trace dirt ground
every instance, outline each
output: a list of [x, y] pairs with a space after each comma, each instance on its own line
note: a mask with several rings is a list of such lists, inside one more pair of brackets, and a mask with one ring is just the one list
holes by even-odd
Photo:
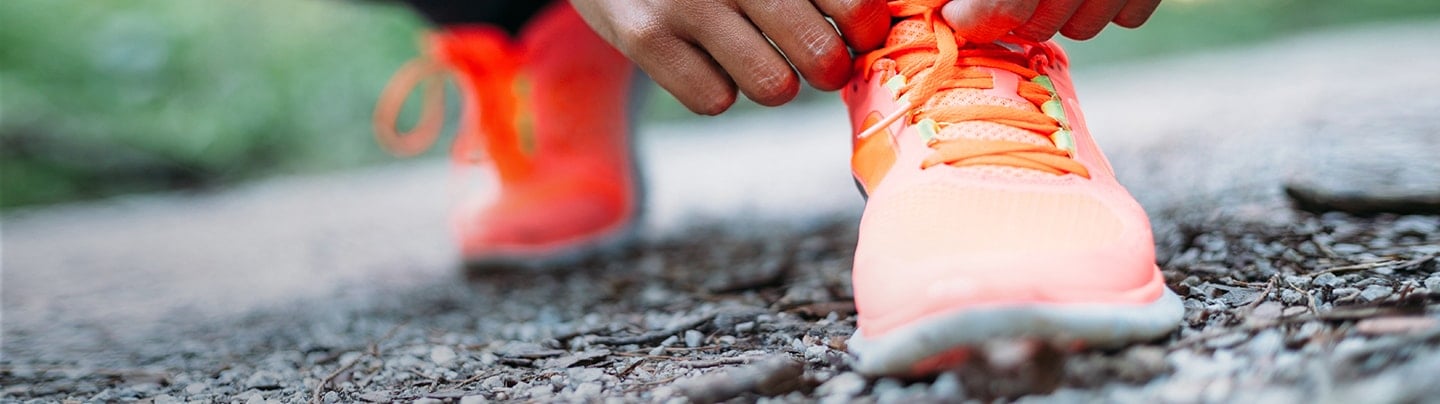
[[[1440, 22], [1318, 33], [1256, 46], [1080, 73], [1079, 84], [1093, 130], [1155, 224], [1161, 266], [1170, 285], [1186, 301], [1185, 325], [1165, 338], [1116, 350], [1071, 350], [1013, 341], [989, 343], [962, 368], [926, 380], [869, 379], [852, 372], [844, 343], [855, 327], [848, 274], [860, 202], [846, 178], [844, 132], [833, 103], [710, 121], [705, 127], [661, 126], [642, 133], [655, 206], [641, 240], [622, 251], [561, 268], [465, 270], [456, 264], [444, 236], [443, 166], [428, 162], [311, 178], [279, 179], [213, 194], [148, 196], [20, 212], [3, 220], [3, 356], [0, 362], [0, 402], [209, 402], [764, 401], [893, 402], [928, 401], [1305, 402], [1434, 402], [1440, 386], [1429, 382], [1440, 369], [1440, 202], [1440, 81], [1421, 77], [1440, 70], [1440, 52], [1394, 52], [1398, 49], [1432, 49]], [[725, 160], [712, 151], [720, 143], [737, 155], [767, 162], [780, 146], [838, 151], [781, 167], [751, 164], [724, 177], [695, 167]], [[776, 122], [813, 121], [815, 133], [796, 134]]]

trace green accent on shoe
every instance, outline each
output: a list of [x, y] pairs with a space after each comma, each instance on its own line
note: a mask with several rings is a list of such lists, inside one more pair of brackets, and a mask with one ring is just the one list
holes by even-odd
[[922, 141], [928, 144], [937, 136], [937, 123], [933, 119], [927, 118], [916, 123], [915, 127], [921, 137]]
[[1064, 110], [1063, 105], [1059, 99], [1055, 98], [1047, 101], [1041, 105], [1041, 108], [1044, 113], [1054, 119], [1064, 128], [1069, 128], [1069, 123]]
[[883, 86], [891, 91], [892, 95], [896, 95], [902, 87], [906, 85], [907, 80], [905, 76], [897, 74], [885, 82]]
[[1058, 94], [1051, 79], [1045, 75], [1040, 75], [1031, 79], [1032, 82], [1042, 85], [1045, 88], [1054, 96]]
[[1055, 143], [1056, 147], [1067, 151], [1072, 155], [1076, 153], [1076, 144], [1072, 133], [1070, 130], [1061, 128], [1050, 136], [1051, 140]]

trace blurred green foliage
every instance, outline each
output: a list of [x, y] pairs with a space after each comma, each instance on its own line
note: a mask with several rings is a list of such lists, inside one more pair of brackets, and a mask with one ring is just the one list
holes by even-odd
[[[265, 176], [342, 168], [389, 159], [371, 143], [369, 124], [373, 101], [393, 70], [416, 53], [416, 39], [424, 23], [402, 7], [382, 3], [329, 0], [107, 0], [0, 0], [0, 209], [136, 192], [201, 187]], [[1440, 16], [1440, 2], [1422, 0], [1168, 0], [1143, 30], [1107, 30], [1098, 40], [1071, 47], [1073, 60], [1080, 66], [1254, 41], [1339, 24]], [[669, 96], [657, 93], [644, 116], [649, 120], [685, 118], [691, 116]], [[807, 93], [806, 98], [817, 99], [827, 95]], [[743, 102], [739, 110], [758, 108]]]

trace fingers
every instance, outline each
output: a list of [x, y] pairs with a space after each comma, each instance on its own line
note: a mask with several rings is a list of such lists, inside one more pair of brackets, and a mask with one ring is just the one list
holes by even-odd
[[857, 51], [864, 52], [879, 48], [885, 44], [890, 28], [890, 18], [888, 6], [884, 0], [815, 0], [814, 5], [826, 16], [832, 19], [842, 35], [846, 43]]
[[1082, 4], [1061, 29], [1061, 33], [1069, 38], [1077, 40], [1085, 40], [1093, 38], [1107, 26], [1119, 13], [1126, 3], [1122, 0], [1089, 0]]
[[1076, 40], [1091, 39], [1112, 22], [1132, 29], [1144, 23], [1158, 6], [1160, 0], [955, 0], [948, 2], [941, 10], [942, 15], [958, 34], [970, 41], [981, 42], [991, 42], [1012, 33], [1021, 38], [1034, 41], [1046, 41], [1059, 33]]
[[642, 7], [606, 7], [596, 2], [574, 1], [575, 8], [597, 32], [633, 61], [657, 83], [693, 112], [706, 115], [717, 115], [728, 109], [736, 100], [736, 87], [724, 70], [705, 52], [677, 34], [676, 30], [653, 10]]
[[[758, 104], [775, 107], [791, 100], [798, 94], [799, 86], [798, 79], [789, 64], [752, 23], [737, 12], [710, 12], [696, 11], [693, 15], [710, 15], [703, 21], [690, 20], [677, 22], [685, 32], [693, 33], [693, 40], [712, 56], [729, 75], [742, 93]], [[696, 7], [722, 7], [709, 2]]]
[[1013, 30], [1014, 34], [1022, 38], [1035, 41], [1043, 41], [1051, 39], [1069, 20], [1084, 0], [1047, 0], [1039, 3], [1030, 20]]
[[957, 0], [948, 2], [941, 10], [942, 15], [951, 26], [956, 29], [957, 34], [969, 41], [978, 42], [993, 42], [1031, 19], [1040, 3], [1040, 0]]
[[1142, 25], [1146, 22], [1159, 6], [1160, 0], [1130, 0], [1120, 11], [1114, 20], [1117, 25], [1128, 28], [1136, 28]]
[[777, 2], [767, 1], [742, 1], [740, 7], [755, 25], [779, 48], [807, 82], [817, 89], [829, 91], [841, 88], [848, 82], [851, 68], [849, 51], [834, 28], [811, 3], [803, 1]]

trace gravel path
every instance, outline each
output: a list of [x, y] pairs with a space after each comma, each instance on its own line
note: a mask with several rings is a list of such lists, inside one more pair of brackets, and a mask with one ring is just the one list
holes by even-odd
[[[1311, 35], [1254, 47], [1084, 72], [1079, 79], [1093, 129], [1155, 222], [1162, 268], [1188, 309], [1184, 328], [1163, 339], [1118, 350], [1076, 352], [1016, 342], [991, 344], [966, 367], [928, 380], [867, 379], [850, 372], [844, 339], [855, 329], [848, 274], [859, 204], [847, 177], [845, 131], [834, 103], [716, 119], [713, 124], [651, 127], [643, 135], [655, 206], [644, 240], [615, 256], [570, 267], [521, 272], [458, 272], [443, 232], [443, 167], [429, 161], [319, 177], [272, 180], [214, 194], [135, 197], [11, 214], [3, 219], [3, 352], [0, 361], [0, 401], [426, 402], [650, 400], [935, 401], [1014, 399], [1022, 401], [1243, 402], [1416, 402], [1440, 398], [1440, 385], [1427, 383], [1440, 368], [1440, 212], [1426, 203], [1440, 193], [1439, 94], [1440, 58], [1427, 38], [1440, 37], [1440, 21]], [[745, 168], [718, 173], [703, 168], [728, 163]], [[809, 160], [788, 158], [785, 150], [806, 150]], [[813, 123], [795, 134], [794, 120]]]

